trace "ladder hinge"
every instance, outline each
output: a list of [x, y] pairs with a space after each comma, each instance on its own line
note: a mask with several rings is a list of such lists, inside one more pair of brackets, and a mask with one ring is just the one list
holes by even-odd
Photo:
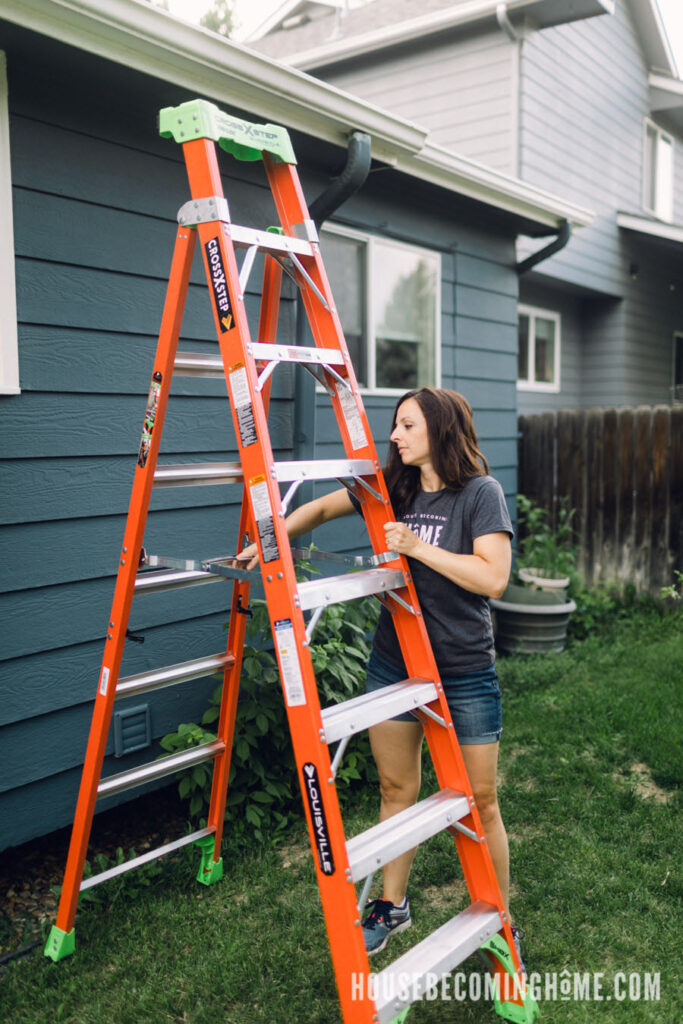
[[227, 200], [223, 197], [215, 196], [194, 200], [190, 200], [184, 204], [178, 212], [177, 219], [179, 224], [186, 227], [195, 227], [199, 224], [214, 221], [230, 222], [229, 208]]

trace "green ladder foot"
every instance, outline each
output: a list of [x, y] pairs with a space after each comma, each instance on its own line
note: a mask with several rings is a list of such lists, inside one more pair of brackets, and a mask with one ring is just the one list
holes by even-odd
[[406, 1021], [410, 1008], [411, 1007], [407, 1007], [396, 1016], [396, 1017], [392, 1019], [391, 1024], [402, 1024]]
[[201, 853], [201, 861], [197, 876], [197, 881], [208, 886], [222, 879], [223, 875], [223, 861], [222, 856], [217, 862], [213, 860], [214, 838], [210, 835], [196, 841], [196, 845], [200, 847]]
[[[495, 1012], [509, 1024], [533, 1024], [540, 1012], [538, 1004], [532, 997], [527, 988], [522, 997], [523, 1001], [522, 1005], [500, 998], [500, 994], [496, 994], [494, 998]], [[481, 946], [481, 950], [487, 952], [498, 961], [510, 978], [510, 982], [508, 995], [516, 991], [517, 978], [511, 953], [506, 942], [500, 935], [497, 934]]]
[[44, 951], [44, 955], [56, 962], [57, 962], [74, 953], [75, 949], [75, 927], [69, 932], [65, 932], [53, 924]]

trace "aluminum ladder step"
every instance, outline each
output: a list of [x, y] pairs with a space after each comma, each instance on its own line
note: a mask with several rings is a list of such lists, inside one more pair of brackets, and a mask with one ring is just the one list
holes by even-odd
[[328, 707], [322, 711], [325, 741], [330, 744], [398, 715], [421, 707], [437, 698], [436, 685], [431, 681], [419, 679], [409, 679], [387, 686], [378, 691], [363, 694], [348, 701]]
[[83, 880], [80, 885], [80, 891], [82, 892], [94, 886], [167, 855], [208, 836], [215, 834], [215, 827], [206, 827], [145, 853]]
[[[318, 366], [334, 366], [344, 365], [344, 358], [342, 352], [335, 349], [253, 342], [246, 347], [255, 360], [271, 362], [281, 362], [300, 363]], [[220, 354], [181, 352], [177, 352], [174, 363], [174, 372], [175, 376], [225, 379], [225, 368]]]
[[223, 670], [234, 663], [234, 655], [225, 652], [214, 655], [202, 657], [160, 668], [139, 673], [119, 679], [116, 689], [116, 699], [134, 696], [167, 686], [174, 685], [209, 675], [219, 670]]
[[100, 782], [97, 790], [98, 798], [103, 798], [120, 793], [145, 783], [163, 778], [178, 771], [213, 759], [225, 750], [225, 744], [218, 739], [209, 743], [196, 746], [169, 756], [108, 777]]
[[390, 1024], [396, 1015], [424, 995], [428, 988], [433, 986], [435, 977], [440, 978], [449, 973], [502, 928], [501, 918], [496, 908], [481, 901], [476, 902], [442, 926], [374, 977], [375, 1000], [379, 1024]]
[[136, 593], [157, 593], [173, 589], [177, 589], [221, 581], [225, 581], [226, 577], [220, 574], [193, 569], [187, 570], [174, 569], [157, 572], [142, 572], [137, 574], [134, 587]]
[[298, 595], [302, 611], [325, 606], [379, 593], [387, 593], [406, 586], [404, 575], [401, 570], [375, 568], [364, 571], [308, 581], [298, 584]]
[[[170, 464], [157, 466], [154, 475], [154, 488], [177, 486], [218, 485], [242, 483], [244, 478], [241, 464], [236, 462], [192, 463]], [[275, 463], [273, 470], [275, 478], [280, 482], [288, 482], [308, 480], [325, 480], [349, 477], [376, 476], [376, 469], [371, 460], [331, 459], [327, 460], [290, 461]]]
[[449, 789], [443, 789], [349, 840], [346, 845], [351, 871], [354, 882], [361, 880], [395, 858], [449, 827], [454, 825], [472, 811], [467, 796]]

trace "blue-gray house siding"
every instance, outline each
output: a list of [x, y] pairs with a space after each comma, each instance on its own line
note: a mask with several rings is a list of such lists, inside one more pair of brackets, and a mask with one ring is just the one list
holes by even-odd
[[[175, 233], [175, 213], [187, 198], [185, 171], [178, 148], [156, 136], [157, 109], [190, 98], [177, 87], [3, 24], [2, 44], [8, 63], [21, 395], [0, 397], [0, 622], [0, 849], [71, 823], [87, 737]], [[443, 385], [460, 388], [472, 401], [484, 450], [511, 500], [516, 490], [516, 326], [515, 222], [511, 217], [389, 171], [371, 177], [360, 195], [344, 206], [344, 220], [380, 234], [392, 232], [442, 253]], [[146, 641], [126, 645], [123, 676], [222, 650], [231, 588], [220, 585], [135, 599], [129, 626]], [[233, 487], [163, 489], [154, 495], [145, 543], [150, 552], [187, 557], [211, 556], [234, 548], [241, 489]], [[235, 449], [224, 383], [179, 378], [174, 384], [162, 442], [162, 461], [233, 460]], [[275, 218], [261, 167], [223, 160], [225, 190], [235, 221], [265, 227]], [[148, 695], [153, 739], [200, 716], [216, 680], [209, 678]], [[182, 351], [208, 351], [216, 341], [202, 269], [196, 264], [179, 342]], [[276, 374], [270, 421], [276, 459], [296, 458], [293, 430], [294, 375], [285, 367]], [[344, 161], [342, 151], [304, 136], [295, 138], [305, 194], [314, 198]], [[380, 452], [384, 451], [394, 399], [368, 396], [366, 403]], [[318, 397], [317, 456], [341, 451], [323, 395]], [[116, 759], [109, 738], [105, 775], [152, 758], [154, 747]], [[358, 547], [358, 525], [348, 519], [344, 531], [319, 539], [320, 546]], [[294, 300], [289, 288], [281, 309], [281, 340], [294, 339]], [[261, 276], [257, 267], [248, 286], [247, 309], [255, 332]]]

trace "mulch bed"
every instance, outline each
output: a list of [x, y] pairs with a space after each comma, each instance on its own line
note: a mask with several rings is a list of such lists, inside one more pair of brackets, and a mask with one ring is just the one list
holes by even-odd
[[[58, 899], [51, 890], [62, 883], [71, 832], [71, 826], [0, 853], [0, 961], [17, 950], [41, 940], [48, 925], [55, 921]], [[126, 852], [133, 847], [137, 854], [173, 841], [186, 833], [186, 806], [180, 803], [175, 787], [168, 787], [143, 796], [95, 816], [88, 855], [90, 859], [99, 852], [113, 858], [119, 846]]]

